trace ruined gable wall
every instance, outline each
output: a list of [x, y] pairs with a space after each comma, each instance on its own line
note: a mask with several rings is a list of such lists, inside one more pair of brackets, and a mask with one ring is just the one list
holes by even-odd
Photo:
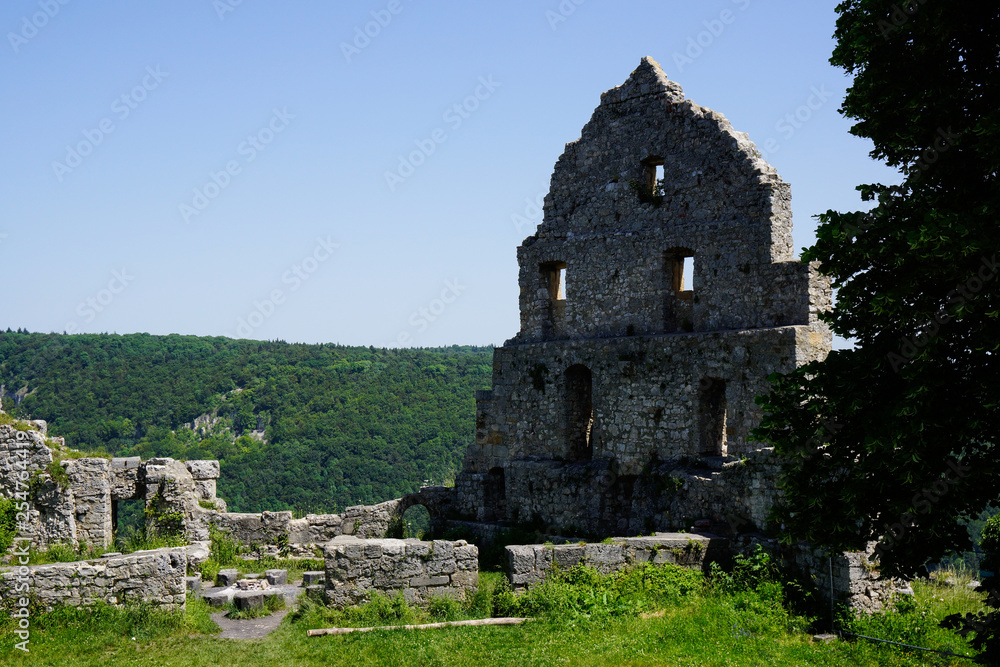
[[[826, 356], [832, 343], [829, 329], [818, 317], [830, 304], [830, 283], [816, 268], [792, 259], [790, 190], [743, 133], [736, 132], [722, 115], [685, 100], [679, 85], [669, 81], [655, 62], [646, 58], [625, 84], [605, 93], [580, 139], [567, 145], [554, 170], [542, 225], [519, 247], [521, 331], [494, 354], [492, 391], [477, 393], [476, 440], [456, 481], [456, 509], [464, 519], [483, 521], [541, 522], [551, 529], [605, 535], [614, 531], [683, 528], [685, 517], [701, 517], [762, 527], [772, 502], [769, 464], [759, 465], [751, 475], [732, 468], [677, 478], [672, 472], [722, 454], [737, 458], [757, 453], [760, 446], [749, 438], [762, 415], [753, 398], [769, 391], [768, 376]], [[694, 287], [680, 280], [685, 263], [694, 267]], [[640, 189], [661, 177], [662, 193]]]
[[[645, 60], [624, 86], [608, 91], [578, 140], [569, 144], [557, 163], [545, 205], [545, 218], [537, 232], [518, 249], [521, 321], [517, 342], [555, 339], [781, 326], [812, 323], [808, 298], [809, 269], [792, 259], [790, 190], [744, 134], [736, 132], [722, 115], [685, 100], [678, 84], [668, 81], [653, 61]], [[694, 293], [671, 303], [673, 277], [667, 256], [679, 250], [693, 255], [696, 287]], [[662, 164], [663, 195], [661, 205], [642, 202], [635, 185], [647, 183], [654, 161]], [[546, 265], [565, 265], [564, 302], [553, 304]]]

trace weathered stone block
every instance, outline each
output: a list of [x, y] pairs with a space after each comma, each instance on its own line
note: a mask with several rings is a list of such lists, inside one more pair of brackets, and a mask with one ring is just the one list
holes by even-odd
[[[327, 558], [326, 599], [334, 606], [353, 604], [374, 590], [390, 594], [400, 591], [406, 600], [425, 602], [430, 591], [436, 594], [451, 595], [461, 599], [470, 587], [469, 582], [477, 580], [477, 570], [463, 569], [463, 575], [453, 579], [450, 575], [458, 571], [456, 556], [456, 544], [461, 548], [468, 546], [465, 542], [454, 543], [442, 540], [430, 543], [411, 540], [379, 539], [360, 540], [356, 538], [341, 537], [331, 542], [326, 550]], [[464, 552], [463, 567], [468, 568], [477, 561], [470, 558], [472, 552]], [[355, 554], [356, 558], [348, 558], [347, 553]]]
[[217, 492], [216, 484], [216, 480], [195, 480], [195, 490], [197, 499], [202, 500], [215, 500]]
[[218, 460], [194, 460], [185, 462], [185, 464], [193, 479], [198, 480], [213, 480], [220, 477], [220, 465]]
[[415, 540], [408, 540], [406, 544], [406, 554], [423, 558], [429, 556], [431, 552], [431, 544]]
[[562, 569], [568, 569], [578, 564], [584, 558], [584, 547], [573, 545], [560, 545], [553, 548], [552, 553], [552, 558], [555, 564]]
[[450, 578], [452, 585], [466, 589], [469, 589], [478, 587], [479, 581], [479, 571], [459, 571], [452, 574]]
[[239, 570], [228, 568], [230, 569], [220, 569], [216, 578], [216, 582], [221, 586], [226, 586], [226, 587], [234, 585], [239, 578]]
[[452, 559], [447, 560], [432, 560], [428, 562], [426, 567], [428, 574], [434, 575], [445, 574], [451, 574], [457, 570], [457, 563]]
[[535, 571], [535, 551], [533, 547], [529, 545], [511, 545], [506, 547], [506, 551], [508, 556], [508, 572], [519, 574]]
[[322, 584], [325, 580], [325, 572], [321, 571], [308, 571], [303, 573], [302, 586], [307, 587], [318, 584]]
[[219, 591], [211, 594], [204, 594], [202, 597], [205, 602], [214, 607], [223, 607], [230, 603], [234, 594], [234, 591]]
[[141, 464], [141, 457], [118, 457], [111, 459], [111, 467], [114, 469], [123, 469], [127, 470], [138, 469]]
[[238, 610], [242, 611], [252, 609], [259, 609], [264, 607], [264, 591], [254, 591], [237, 591], [233, 598], [233, 602]]
[[288, 573], [286, 569], [270, 569], [265, 571], [265, 575], [268, 582], [272, 585], [286, 584]]

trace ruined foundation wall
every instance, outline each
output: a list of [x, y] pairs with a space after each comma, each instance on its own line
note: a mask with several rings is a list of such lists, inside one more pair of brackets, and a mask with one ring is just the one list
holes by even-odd
[[413, 603], [425, 603], [433, 596], [450, 596], [461, 600], [478, 586], [478, 548], [461, 540], [457, 541], [436, 540], [428, 542], [411, 539], [360, 539], [344, 535], [332, 541], [325, 547], [326, 569], [326, 597], [329, 604], [338, 608], [365, 602], [372, 591], [390, 595], [401, 592], [407, 601]]
[[704, 571], [711, 562], [728, 559], [728, 541], [717, 537], [693, 534], [659, 533], [653, 536], [630, 538], [616, 538], [610, 543], [547, 545], [511, 545], [506, 547], [508, 562], [507, 576], [515, 590], [528, 588], [541, 582], [554, 571], [564, 571], [579, 564], [591, 567], [605, 574], [647, 563], [655, 565], [671, 564]]
[[[768, 391], [767, 375], [796, 368], [796, 340], [811, 335], [808, 326], [707, 334], [615, 338], [508, 346], [495, 351], [493, 391], [477, 393], [476, 443], [468, 449], [463, 472], [455, 482], [458, 515], [469, 520], [528, 523], [540, 521], [563, 532], [604, 536], [687, 528], [685, 518], [723, 518], [763, 528], [773, 497], [773, 485], [767, 477], [777, 472], [777, 464], [752, 474], [736, 474], [745, 467], [728, 470], [742, 459], [763, 459], [749, 434], [762, 417], [753, 397]], [[724, 404], [716, 418], [724, 423], [725, 452], [731, 459], [724, 473], [705, 470], [669, 477], [680, 463], [696, 461], [704, 454], [699, 431], [704, 425], [699, 403], [705, 382], [721, 380], [724, 384]], [[593, 419], [589, 457], [575, 458], [567, 434], [565, 374], [569, 368], [579, 364], [591, 370]]]
[[832, 589], [835, 602], [846, 604], [852, 611], [869, 614], [880, 611], [891, 603], [893, 596], [908, 586], [899, 580], [880, 577], [878, 569], [870, 560], [873, 556], [875, 543], [871, 543], [868, 550], [836, 553], [832, 556], [823, 550], [811, 548], [807, 545], [800, 545], [785, 553], [785, 558], [796, 566], [813, 582], [819, 595], [829, 601], [832, 580]]
[[[168, 548], [92, 560], [31, 566], [0, 568], [0, 598], [6, 601], [26, 595], [36, 600], [48, 611], [60, 606], [80, 607], [102, 602], [114, 605], [143, 601], [168, 609], [183, 609], [185, 605], [187, 556], [184, 548]], [[27, 590], [17, 589], [27, 582]]]
[[400, 498], [371, 506], [354, 506], [346, 508], [342, 514], [310, 514], [303, 518], [293, 519], [292, 511], [250, 513], [205, 512], [203, 520], [228, 533], [245, 545], [256, 545], [286, 543], [296, 545], [321, 545], [338, 536], [351, 535], [363, 538], [385, 537], [394, 519], [399, 516]]

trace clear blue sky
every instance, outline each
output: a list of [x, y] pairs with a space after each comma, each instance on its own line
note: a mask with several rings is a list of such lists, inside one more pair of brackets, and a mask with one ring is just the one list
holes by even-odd
[[502, 343], [518, 330], [516, 247], [541, 219], [529, 204], [543, 194], [564, 144], [577, 138], [604, 91], [623, 82], [645, 54], [655, 58], [693, 101], [725, 114], [738, 131], [746, 131], [792, 188], [798, 249], [812, 242], [816, 212], [860, 208], [855, 184], [894, 179], [890, 171], [868, 159], [869, 144], [848, 134], [850, 123], [837, 112], [849, 79], [829, 64], [837, 0], [705, 0], [696, 2], [569, 0], [484, 2], [415, 0], [347, 2], [236, 0], [6, 0], [0, 7], [0, 106], [3, 159], [0, 163], [0, 262], [5, 280], [0, 299], [0, 327], [52, 331], [177, 333], [383, 346]]

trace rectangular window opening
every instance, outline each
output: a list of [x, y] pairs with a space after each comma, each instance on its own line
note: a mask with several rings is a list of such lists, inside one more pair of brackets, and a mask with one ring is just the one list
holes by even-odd
[[694, 290], [694, 255], [688, 251], [674, 251], [667, 254], [668, 259], [667, 263], [670, 276], [670, 280], [674, 293], [679, 296], [689, 298]]
[[546, 286], [549, 292], [550, 298], [554, 301], [564, 301], [566, 297], [565, 292], [566, 264], [562, 262], [550, 262], [542, 265], [541, 269], [546, 281]]
[[651, 194], [657, 193], [657, 185], [663, 182], [664, 176], [664, 168], [663, 159], [658, 156], [649, 156], [642, 161], [644, 173], [644, 184]]
[[681, 280], [680, 291], [694, 291], [694, 279], [693, 270], [694, 262], [693, 257], [684, 257], [680, 259], [681, 267]]
[[703, 378], [698, 391], [699, 445], [701, 456], [727, 456], [727, 412], [726, 381], [718, 378]]

